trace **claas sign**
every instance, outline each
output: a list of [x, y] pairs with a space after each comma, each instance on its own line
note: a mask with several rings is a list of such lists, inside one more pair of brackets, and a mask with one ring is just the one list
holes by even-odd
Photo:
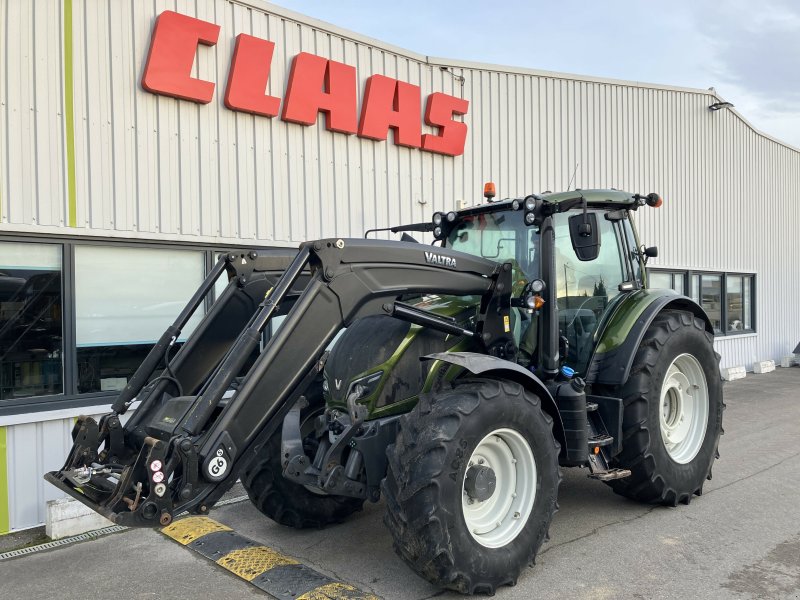
[[[367, 77], [360, 114], [358, 108], [356, 69], [352, 66], [305, 52], [294, 56], [282, 105], [280, 98], [265, 94], [275, 47], [274, 42], [242, 33], [237, 36], [225, 89], [224, 103], [227, 108], [270, 118], [278, 116], [285, 121], [308, 126], [315, 124], [320, 113], [324, 115], [326, 128], [330, 131], [376, 140], [386, 140], [390, 129], [394, 132], [394, 144], [450, 156], [463, 155], [468, 126], [457, 119], [467, 113], [469, 101], [439, 92], [430, 94], [425, 101], [424, 122], [436, 130], [436, 134], [422, 133], [422, 98], [419, 86], [377, 74]], [[192, 68], [199, 45], [215, 46], [220, 32], [220, 25], [165, 10], [156, 19], [141, 85], [149, 92], [205, 104], [212, 100], [216, 83], [192, 77]]]

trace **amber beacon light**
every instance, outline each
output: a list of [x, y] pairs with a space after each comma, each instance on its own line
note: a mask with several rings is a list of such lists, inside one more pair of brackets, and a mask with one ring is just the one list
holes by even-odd
[[494, 182], [486, 182], [484, 185], [484, 189], [483, 194], [487, 201], [491, 202], [496, 195], [496, 188]]

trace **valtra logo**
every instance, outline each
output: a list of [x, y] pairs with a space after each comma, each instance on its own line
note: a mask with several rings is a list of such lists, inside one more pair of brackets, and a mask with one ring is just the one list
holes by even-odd
[[[315, 124], [319, 113], [325, 114], [327, 130], [381, 141], [386, 140], [390, 129], [394, 131], [394, 144], [451, 156], [463, 155], [468, 125], [456, 119], [467, 113], [469, 101], [439, 92], [430, 94], [425, 102], [424, 123], [438, 130], [436, 134], [422, 133], [422, 98], [419, 86], [377, 74], [367, 77], [359, 116], [356, 69], [352, 66], [304, 52], [294, 57], [282, 106], [281, 99], [265, 93], [275, 46], [274, 42], [242, 33], [237, 36], [225, 90], [224, 103], [227, 108], [270, 118], [280, 115], [281, 120], [308, 126]], [[192, 77], [192, 67], [200, 45], [215, 46], [220, 32], [219, 25], [170, 11], [164, 11], [157, 18], [142, 79], [142, 87], [149, 92], [205, 104], [212, 100], [216, 83]]]

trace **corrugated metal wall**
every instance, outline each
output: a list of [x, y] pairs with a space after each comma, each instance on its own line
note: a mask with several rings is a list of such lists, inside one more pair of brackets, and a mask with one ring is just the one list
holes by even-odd
[[7, 456], [8, 471], [7, 471], [9, 495], [8, 500], [9, 523], [12, 530], [35, 526], [45, 522], [47, 501], [64, 496], [57, 488], [43, 481], [43, 474], [48, 471], [61, 468], [71, 445], [71, 432], [74, 422], [72, 418], [12, 425], [6, 428]]
[[[800, 279], [792, 269], [800, 207], [793, 195], [800, 186], [800, 152], [755, 131], [733, 110], [709, 111], [707, 106], [719, 99], [711, 92], [485, 66], [424, 57], [252, 0], [116, 0], [4, 0], [0, 10], [0, 232], [68, 233], [112, 237], [285, 245], [324, 236], [360, 236], [366, 228], [426, 219], [433, 211], [479, 200], [483, 181], [494, 180], [502, 197], [568, 187], [613, 187], [642, 192], [657, 191], [666, 198], [662, 210], [643, 210], [638, 218], [642, 240], [660, 246], [659, 266], [757, 273], [757, 335], [718, 339], [725, 366], [785, 355], [800, 339], [800, 314], [792, 305], [800, 295]], [[360, 91], [368, 75], [380, 73], [422, 86], [423, 96], [438, 90], [470, 100], [467, 147], [463, 157], [450, 158], [326, 131], [321, 123], [310, 128], [227, 110], [222, 101], [235, 35], [244, 32], [276, 42], [268, 93], [282, 98], [291, 59], [305, 50], [357, 66]], [[145, 93], [139, 85], [155, 17], [164, 10], [174, 10], [222, 25], [219, 44], [199, 51], [194, 74], [218, 83], [213, 103], [200, 105]], [[47, 458], [34, 441], [50, 434], [63, 437], [68, 428], [56, 422], [9, 429], [9, 443], [16, 453], [33, 452], [23, 467], [39, 477]], [[74, 181], [75, 226], [70, 228], [70, 181]], [[16, 528], [35, 524], [27, 513], [17, 515]], [[75, 135], [67, 126], [70, 105]], [[74, 172], [68, 158], [74, 147]]]

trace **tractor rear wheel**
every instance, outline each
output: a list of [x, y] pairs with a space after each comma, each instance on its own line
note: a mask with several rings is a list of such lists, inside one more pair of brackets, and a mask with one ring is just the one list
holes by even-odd
[[[362, 509], [364, 500], [315, 492], [283, 477], [281, 461], [281, 428], [278, 428], [260, 450], [258, 456], [242, 471], [241, 480], [252, 503], [260, 512], [280, 524], [298, 529], [317, 528], [340, 522], [353, 513]], [[301, 412], [301, 432], [304, 436], [304, 448], [310, 459], [314, 458], [317, 442], [313, 435], [313, 421], [324, 409], [321, 387], [306, 395], [308, 406]]]
[[688, 504], [694, 494], [701, 495], [705, 479], [710, 479], [713, 461], [718, 455], [718, 446], [722, 428], [723, 397], [719, 366], [719, 355], [714, 352], [712, 335], [706, 331], [704, 322], [690, 313], [681, 311], [665, 311], [657, 316], [646, 333], [636, 354], [629, 379], [616, 393], [622, 397], [624, 405], [622, 450], [613, 465], [631, 470], [631, 476], [609, 482], [615, 492], [638, 501], [675, 506], [680, 502]]
[[404, 419], [395, 443], [387, 450], [389, 465], [383, 487], [387, 510], [385, 522], [393, 537], [395, 550], [414, 571], [435, 585], [466, 593], [493, 593], [498, 586], [515, 584], [522, 569], [531, 564], [546, 536], [557, 505], [557, 489], [561, 479], [558, 463], [559, 446], [553, 437], [551, 417], [542, 410], [540, 399], [517, 383], [486, 379], [465, 381], [446, 391], [422, 396], [419, 403]]

